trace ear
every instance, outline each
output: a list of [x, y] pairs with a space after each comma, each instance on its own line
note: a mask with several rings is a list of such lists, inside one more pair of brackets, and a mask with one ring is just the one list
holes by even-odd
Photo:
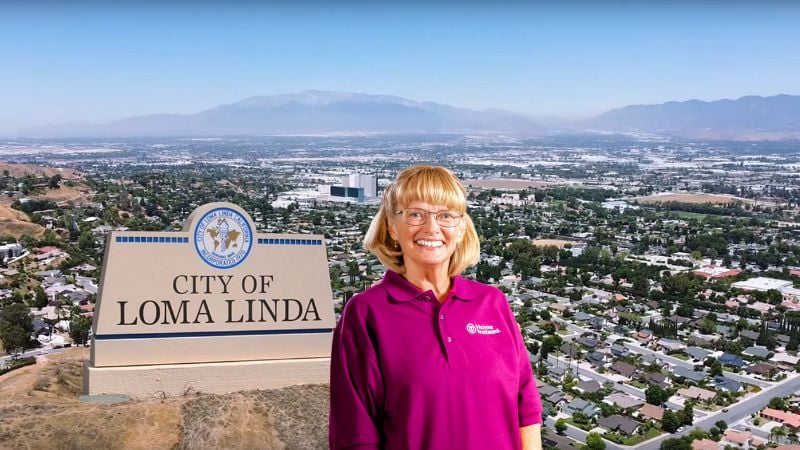
[[388, 231], [390, 236], [393, 240], [397, 241], [398, 234], [396, 225], [392, 219], [387, 219], [388, 227]]

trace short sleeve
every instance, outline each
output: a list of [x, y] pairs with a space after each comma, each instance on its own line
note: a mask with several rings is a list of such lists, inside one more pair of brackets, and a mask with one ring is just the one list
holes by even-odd
[[501, 292], [505, 307], [510, 318], [514, 332], [514, 339], [518, 350], [517, 353], [519, 360], [518, 409], [519, 427], [537, 424], [543, 423], [542, 414], [543, 408], [541, 398], [537, 388], [527, 349], [522, 338], [521, 331], [503, 293]]
[[329, 444], [331, 450], [358, 449], [381, 449], [381, 432], [383, 393], [383, 382], [373, 343], [370, 339], [365, 318], [360, 312], [354, 298], [347, 306], [334, 332], [331, 359], [330, 387]]

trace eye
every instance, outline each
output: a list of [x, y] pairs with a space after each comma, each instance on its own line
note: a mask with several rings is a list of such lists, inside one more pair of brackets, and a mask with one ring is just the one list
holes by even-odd
[[458, 217], [456, 213], [452, 211], [446, 211], [442, 213], [440, 213], [440, 217], [444, 218], [442, 219], [451, 220], [455, 219]]
[[407, 215], [408, 218], [417, 219], [419, 219], [423, 217], [422, 212], [421, 212], [417, 210], [408, 210]]

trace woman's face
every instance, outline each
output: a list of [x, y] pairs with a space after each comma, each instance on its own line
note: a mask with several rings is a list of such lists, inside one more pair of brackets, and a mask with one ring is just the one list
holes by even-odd
[[[427, 219], [423, 225], [410, 225], [405, 222], [403, 214], [391, 214], [389, 221], [389, 228], [390, 236], [399, 243], [403, 256], [404, 265], [408, 268], [413, 267], [423, 270], [442, 267], [448, 268], [450, 258], [463, 236], [465, 227], [463, 218], [458, 226], [452, 227], [442, 227], [432, 215], [428, 215]], [[453, 209], [443, 205], [435, 205], [415, 200], [400, 210], [416, 209], [437, 213]]]

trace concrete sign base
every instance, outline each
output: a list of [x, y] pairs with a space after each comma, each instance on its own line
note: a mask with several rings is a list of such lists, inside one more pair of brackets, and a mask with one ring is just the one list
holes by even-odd
[[85, 364], [84, 392], [90, 395], [113, 393], [126, 395], [132, 398], [147, 398], [175, 396], [198, 392], [222, 394], [236, 391], [256, 389], [260, 390], [275, 389], [294, 385], [311, 383], [320, 384], [329, 382], [330, 358], [305, 358], [280, 360], [213, 363], [177, 364], [119, 367], [92, 367], [87, 360]]

